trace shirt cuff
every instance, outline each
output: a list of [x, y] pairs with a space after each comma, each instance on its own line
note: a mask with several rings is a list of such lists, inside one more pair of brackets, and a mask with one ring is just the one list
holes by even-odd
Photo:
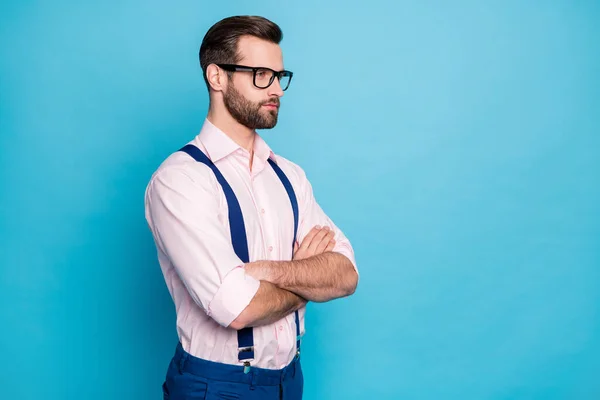
[[229, 272], [226, 276], [217, 292], [208, 306], [208, 315], [221, 325], [227, 327], [235, 320], [248, 305], [258, 290], [260, 285], [260, 281], [245, 273], [245, 269], [239, 266]]

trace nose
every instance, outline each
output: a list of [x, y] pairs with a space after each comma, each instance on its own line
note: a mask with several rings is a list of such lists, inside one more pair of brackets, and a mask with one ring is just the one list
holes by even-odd
[[273, 82], [269, 87], [269, 93], [267, 93], [271, 96], [274, 95], [278, 97], [282, 97], [284, 95], [284, 91], [282, 89], [278, 78], [276, 77], [275, 77]]

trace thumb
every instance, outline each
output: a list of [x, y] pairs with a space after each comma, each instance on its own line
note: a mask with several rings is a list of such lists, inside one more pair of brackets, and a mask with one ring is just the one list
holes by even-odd
[[299, 246], [297, 239], [294, 244], [294, 247], [293, 250], [295, 254], [298, 250]]

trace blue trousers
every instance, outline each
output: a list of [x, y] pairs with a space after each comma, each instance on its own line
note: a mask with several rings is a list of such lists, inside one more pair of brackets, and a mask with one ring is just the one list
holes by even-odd
[[280, 370], [272, 370], [252, 367], [246, 375], [242, 366], [223, 364], [197, 358], [186, 352], [179, 342], [174, 356], [169, 364], [166, 379], [163, 385], [164, 400], [206, 400], [229, 399], [268, 400], [301, 400], [303, 391], [303, 376], [300, 361], [297, 356], [289, 365]]

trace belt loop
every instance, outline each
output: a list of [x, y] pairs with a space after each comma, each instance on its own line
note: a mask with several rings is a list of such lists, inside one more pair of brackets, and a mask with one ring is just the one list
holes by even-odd
[[179, 360], [177, 360], [178, 370], [179, 368], [179, 373], [183, 373], [184, 370], [187, 362], [189, 358], [189, 355], [182, 347], [179, 356]]
[[187, 358], [186, 354], [184, 352], [179, 358], [178, 363], [179, 373], [183, 373], [183, 371], [185, 367], [186, 358]]
[[254, 390], [257, 385], [258, 377], [258, 370], [255, 368], [253, 368], [250, 373], [252, 374], [252, 377], [250, 386], [250, 390]]

